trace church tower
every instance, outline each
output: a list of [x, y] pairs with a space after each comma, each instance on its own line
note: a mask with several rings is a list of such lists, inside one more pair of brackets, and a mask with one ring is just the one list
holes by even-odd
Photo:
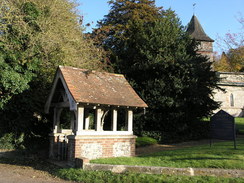
[[194, 15], [193, 15], [189, 24], [188, 25], [187, 31], [191, 37], [200, 43], [198, 53], [208, 57], [211, 62], [213, 62], [213, 44], [214, 40], [209, 37], [204, 31], [196, 16]]

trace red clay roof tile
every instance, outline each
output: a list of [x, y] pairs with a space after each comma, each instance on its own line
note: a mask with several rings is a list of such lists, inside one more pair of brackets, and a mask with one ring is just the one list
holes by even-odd
[[87, 70], [64, 66], [60, 66], [59, 68], [63, 76], [69, 90], [71, 94], [77, 103], [101, 104], [102, 105], [124, 106], [129, 107], [147, 107], [147, 105], [136, 93], [127, 81], [123, 75], [104, 72], [100, 72]]

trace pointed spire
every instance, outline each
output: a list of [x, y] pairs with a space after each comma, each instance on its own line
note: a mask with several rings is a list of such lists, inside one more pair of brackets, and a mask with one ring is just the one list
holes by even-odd
[[194, 15], [193, 15], [189, 24], [188, 25], [187, 31], [191, 37], [197, 40], [198, 41], [203, 41], [214, 42], [214, 40], [209, 37], [204, 31], [196, 16]]

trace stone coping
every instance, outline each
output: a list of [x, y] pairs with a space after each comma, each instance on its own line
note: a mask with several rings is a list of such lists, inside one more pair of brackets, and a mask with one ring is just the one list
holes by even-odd
[[110, 171], [116, 173], [120, 173], [131, 172], [136, 173], [157, 174], [163, 174], [176, 175], [197, 176], [212, 176], [225, 177], [244, 178], [244, 170], [232, 169], [225, 169], [205, 168], [180, 168], [164, 167], [144, 166], [119, 165], [99, 164], [85, 163], [83, 165], [83, 169], [86, 170], [91, 170]]
[[222, 74], [235, 75], [244, 75], [244, 72], [217, 72], [218, 74]]
[[219, 82], [218, 85], [219, 85], [223, 86], [221, 85], [226, 86], [236, 86], [239, 87], [237, 86], [242, 87], [244, 86], [244, 83], [242, 82]]
[[126, 139], [137, 138], [137, 136], [133, 135], [70, 135], [69, 134], [68, 139], [121, 139], [119, 138]]

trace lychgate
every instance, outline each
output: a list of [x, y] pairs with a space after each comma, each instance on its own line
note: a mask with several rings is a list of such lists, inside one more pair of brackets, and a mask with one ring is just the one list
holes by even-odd
[[70, 67], [59, 66], [56, 73], [53, 83], [52, 88], [45, 106], [45, 113], [53, 113], [53, 131], [50, 135], [50, 150], [49, 154], [50, 158], [67, 160], [72, 163], [78, 158], [94, 159], [104, 157], [132, 156], [135, 155], [135, 140], [136, 136], [133, 135], [133, 111], [137, 108], [147, 108], [146, 104], [136, 93], [126, 80], [123, 75], [104, 72], [100, 72]]

